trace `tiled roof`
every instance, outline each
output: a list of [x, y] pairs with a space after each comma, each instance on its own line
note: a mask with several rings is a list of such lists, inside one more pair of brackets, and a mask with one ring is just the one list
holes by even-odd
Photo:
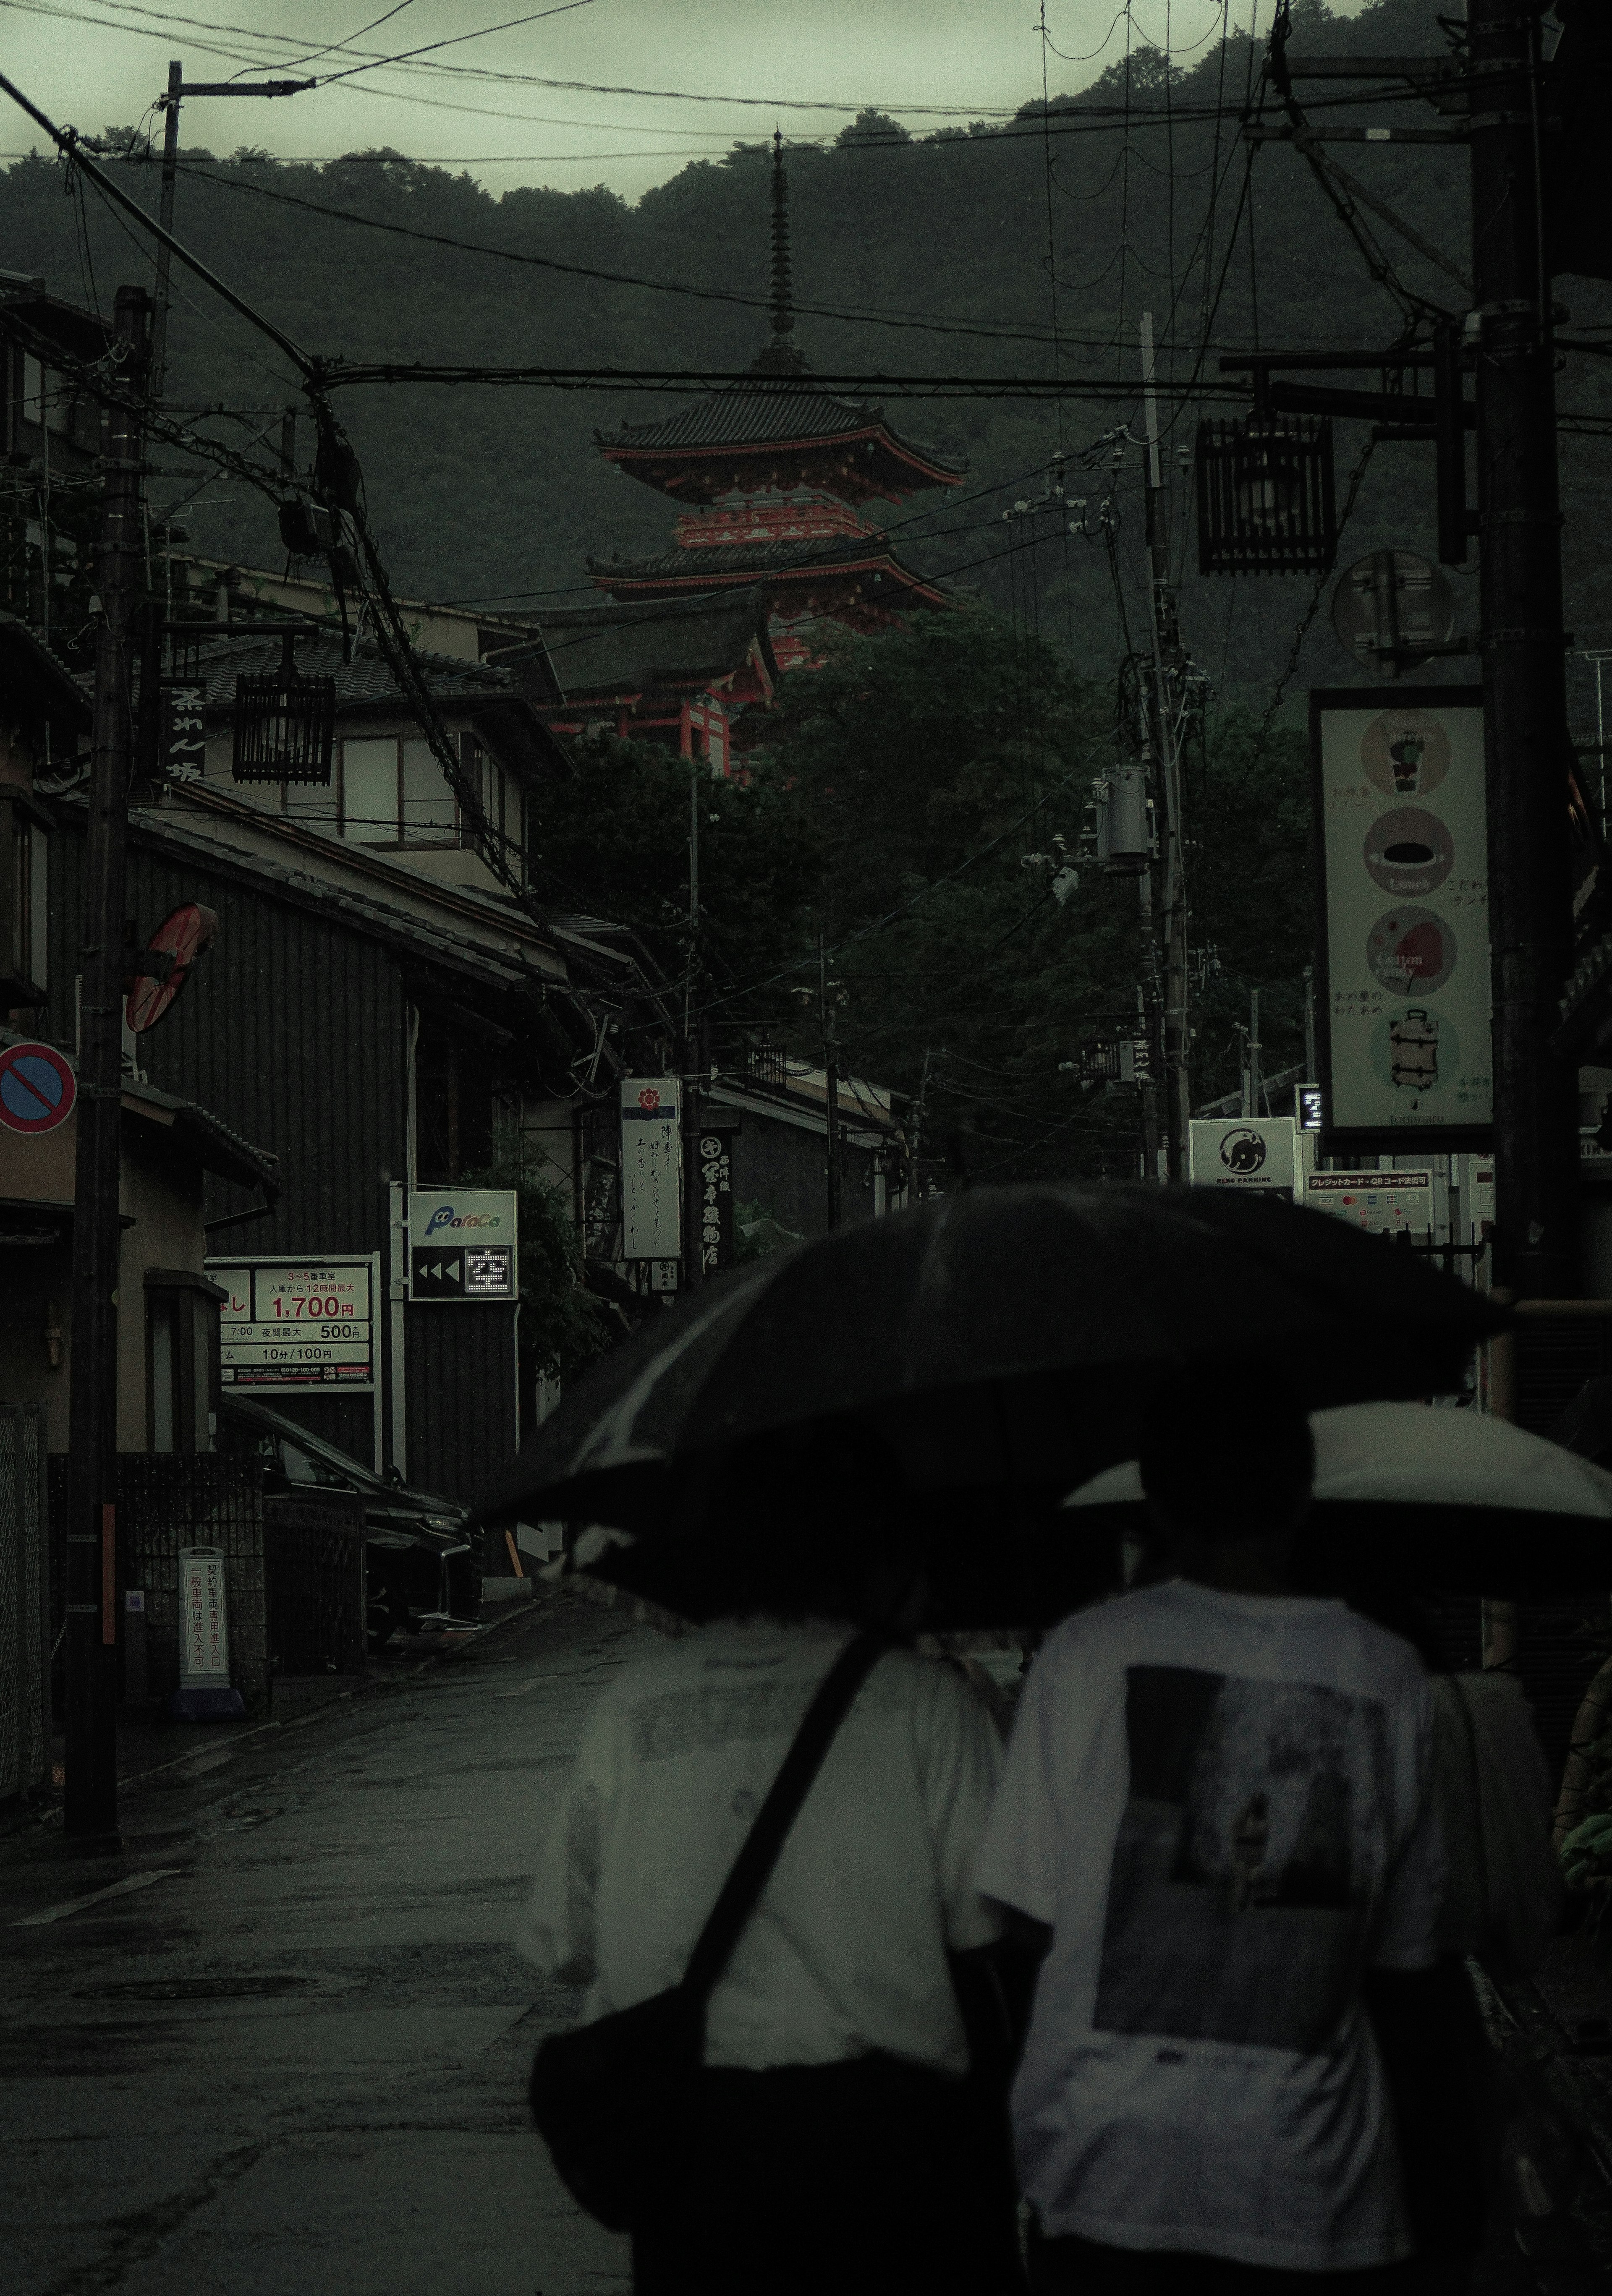
[[[758, 637], [770, 666], [764, 597], [757, 588], [732, 589], [670, 600], [605, 603], [551, 612], [542, 617], [541, 634], [555, 676], [565, 696], [606, 692], [615, 693], [707, 681], [742, 670]], [[686, 564], [688, 553], [675, 555]]]
[[829, 443], [874, 433], [898, 453], [947, 476], [961, 476], [967, 464], [903, 437], [886, 422], [880, 405], [854, 402], [812, 387], [790, 383], [734, 387], [703, 397], [668, 418], [636, 424], [624, 424], [615, 432], [596, 431], [596, 440], [603, 451], [640, 453], [675, 452], [708, 447], [764, 447], [776, 444]]
[[[297, 669], [306, 675], [334, 677], [338, 709], [372, 703], [401, 704], [403, 699], [388, 664], [376, 649], [360, 646], [350, 662], [343, 662], [340, 638], [322, 633], [296, 639], [293, 658]], [[523, 698], [525, 690], [517, 672], [498, 666], [417, 651], [415, 656], [431, 692], [440, 700], [470, 701], [484, 697]], [[281, 640], [276, 636], [251, 637], [243, 632], [240, 638], [204, 644], [199, 655], [210, 707], [233, 707], [236, 677], [243, 673], [277, 671], [281, 659]]]
[[891, 570], [901, 584], [925, 587], [938, 587], [916, 570], [905, 565], [885, 537], [876, 533], [866, 536], [831, 537], [800, 540], [679, 547], [641, 559], [588, 560], [588, 573], [600, 583], [671, 579], [691, 581], [714, 576], [748, 575], [755, 582], [809, 577], [817, 571]]

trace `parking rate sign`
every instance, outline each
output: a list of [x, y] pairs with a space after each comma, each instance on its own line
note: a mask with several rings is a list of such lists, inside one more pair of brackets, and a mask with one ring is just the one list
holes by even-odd
[[367, 1392], [375, 1383], [373, 1307], [374, 1260], [366, 1257], [308, 1260], [208, 1261], [208, 1272], [229, 1294], [220, 1308], [220, 1375], [222, 1383], [234, 1389], [333, 1387]]

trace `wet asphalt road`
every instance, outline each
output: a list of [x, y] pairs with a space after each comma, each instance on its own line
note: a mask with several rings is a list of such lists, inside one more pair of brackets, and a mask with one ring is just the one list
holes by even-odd
[[[0, 2054], [0, 2161], [6, 2296], [590, 2296], [629, 2288], [627, 2245], [580, 2215], [556, 2180], [525, 2116], [524, 2083], [539, 2036], [571, 2021], [576, 1997], [537, 1980], [507, 1940], [589, 1701], [617, 1667], [657, 1639], [651, 1628], [566, 1594], [418, 1674], [238, 1746], [199, 1736], [197, 1759], [124, 1792], [122, 1853], [78, 1849], [48, 1827], [0, 1844], [0, 1931], [6, 1972]], [[164, 1876], [45, 1923], [29, 1919], [127, 1878]]]

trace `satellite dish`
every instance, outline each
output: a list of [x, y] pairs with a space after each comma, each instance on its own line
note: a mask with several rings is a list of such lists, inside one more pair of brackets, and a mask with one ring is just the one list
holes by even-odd
[[149, 972], [136, 976], [127, 996], [125, 1018], [129, 1030], [136, 1035], [149, 1029], [168, 1012], [184, 985], [194, 963], [213, 940], [219, 928], [216, 913], [193, 902], [174, 910], [152, 937], [144, 955], [160, 960]]
[[1355, 660], [1389, 678], [1421, 667], [1436, 654], [1448, 652], [1454, 634], [1455, 607], [1452, 587], [1441, 570], [1416, 553], [1384, 549], [1359, 561], [1338, 582], [1333, 594], [1332, 624], [1336, 636]]

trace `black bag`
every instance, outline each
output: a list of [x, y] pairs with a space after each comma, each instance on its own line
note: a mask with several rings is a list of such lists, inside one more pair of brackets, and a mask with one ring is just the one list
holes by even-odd
[[869, 1632], [853, 1639], [824, 1677], [692, 1953], [681, 1983], [658, 1996], [539, 2043], [529, 2087], [532, 2114], [563, 2183], [585, 2210], [613, 2231], [629, 2230], [676, 2171], [676, 2143], [688, 2087], [702, 2062], [706, 2005], [777, 1860], [787, 1833], [844, 1715], [876, 1660], [891, 1644], [887, 1636]]

